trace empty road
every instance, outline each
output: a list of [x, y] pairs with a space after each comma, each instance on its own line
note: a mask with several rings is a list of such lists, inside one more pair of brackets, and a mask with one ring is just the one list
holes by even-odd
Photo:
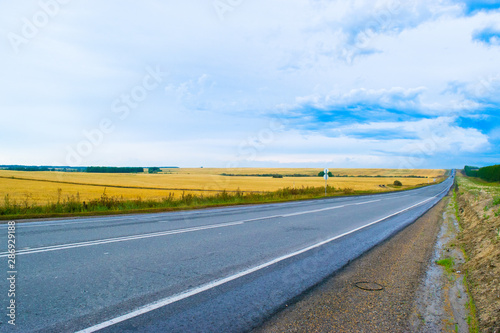
[[451, 177], [443, 183], [410, 191], [362, 196], [166, 213], [87, 218], [16, 223], [16, 322], [16, 326], [8, 325], [7, 308], [12, 297], [8, 297], [7, 225], [0, 225], [1, 259], [4, 275], [0, 283], [1, 307], [5, 313], [0, 319], [0, 331], [82, 332], [243, 332], [256, 326], [292, 299], [413, 221], [435, 204], [447, 193], [453, 182]]

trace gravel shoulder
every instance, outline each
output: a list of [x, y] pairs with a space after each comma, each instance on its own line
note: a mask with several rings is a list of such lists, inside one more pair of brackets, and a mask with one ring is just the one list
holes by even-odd
[[296, 303], [289, 305], [253, 332], [403, 332], [418, 331], [414, 318], [419, 312], [417, 299], [427, 271], [431, 264], [435, 254], [435, 245], [443, 220], [443, 213], [450, 197], [446, 197], [432, 209], [411, 225], [354, 261], [336, 274], [298, 299]]

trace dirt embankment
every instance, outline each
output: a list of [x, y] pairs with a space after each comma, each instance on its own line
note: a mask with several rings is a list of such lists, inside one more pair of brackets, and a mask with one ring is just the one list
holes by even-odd
[[459, 189], [458, 202], [458, 207], [460, 218], [460, 224], [463, 229], [459, 239], [469, 259], [464, 267], [468, 272], [468, 278], [471, 292], [477, 308], [477, 315], [479, 322], [479, 331], [500, 333], [500, 216], [494, 216], [499, 207], [495, 205], [493, 196], [485, 191], [473, 192], [463, 189]]

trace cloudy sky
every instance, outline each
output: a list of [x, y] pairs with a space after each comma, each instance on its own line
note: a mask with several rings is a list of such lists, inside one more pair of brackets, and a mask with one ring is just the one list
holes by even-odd
[[465, 164], [486, 165], [500, 163], [500, 6], [499, 1], [437, 0], [216, 0], [154, 1], [41, 0], [37, 1], [3, 1], [0, 16], [0, 111], [0, 164], [219, 167], [326, 167], [461, 168]]

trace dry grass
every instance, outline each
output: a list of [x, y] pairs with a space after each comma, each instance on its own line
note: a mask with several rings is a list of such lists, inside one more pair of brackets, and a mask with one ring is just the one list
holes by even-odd
[[[137, 198], [158, 200], [172, 193], [177, 197], [185, 193], [209, 195], [222, 191], [256, 191], [260, 192], [273, 191], [286, 187], [297, 188], [310, 186], [319, 187], [324, 186], [324, 180], [320, 177], [286, 177], [282, 178], [237, 176], [221, 176], [222, 173], [239, 175], [258, 174], [280, 174], [284, 175], [297, 174], [317, 175], [322, 169], [303, 169], [289, 168], [285, 169], [255, 168], [226, 169], [206, 168], [197, 168], [195, 169], [166, 169], [160, 174], [104, 174], [82, 173], [46, 172], [28, 172], [0, 170], [0, 198], [4, 198], [7, 193], [10, 200], [20, 203], [39, 204], [53, 203], [71, 197], [79, 197], [81, 201], [86, 201], [100, 197], [106, 188], [107, 196], [128, 199], [137, 199]], [[403, 189], [412, 186], [429, 182], [444, 175], [445, 170], [354, 169], [330, 169], [333, 174], [356, 176], [362, 175], [375, 176], [395, 176], [387, 178], [343, 177], [333, 177], [328, 180], [328, 184], [336, 188], [349, 188], [355, 191], [387, 191], [391, 189], [378, 186], [391, 184], [397, 179], [403, 183]], [[424, 176], [430, 178], [397, 178], [409, 175]], [[77, 183], [79, 184], [67, 184], [63, 182]], [[128, 188], [112, 187], [120, 186]]]
[[500, 302], [500, 183], [485, 183], [480, 180], [463, 176], [458, 173], [457, 180], [459, 186], [458, 205], [458, 210], [460, 214], [460, 222], [463, 229], [460, 238], [468, 258], [467, 262], [464, 266], [468, 273], [469, 284], [477, 310], [480, 327], [479, 332], [500, 332], [499, 316]]

